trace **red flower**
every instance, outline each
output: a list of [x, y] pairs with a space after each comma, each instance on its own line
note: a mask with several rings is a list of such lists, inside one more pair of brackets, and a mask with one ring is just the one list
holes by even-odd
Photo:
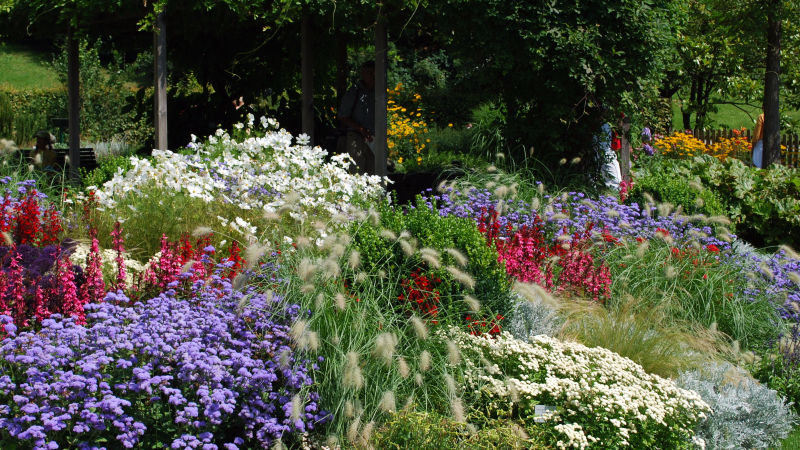
[[719, 252], [719, 248], [713, 244], [709, 244], [706, 248], [709, 252], [717, 253]]
[[612, 132], [611, 147], [612, 150], [617, 151], [621, 149], [621, 140], [617, 134], [616, 132]]

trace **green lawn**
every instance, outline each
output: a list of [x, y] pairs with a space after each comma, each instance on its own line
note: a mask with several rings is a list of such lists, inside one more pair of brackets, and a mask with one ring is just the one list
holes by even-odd
[[49, 59], [49, 55], [22, 47], [17, 45], [0, 42], [0, 87], [10, 88], [16, 90], [22, 90], [38, 88], [58, 88], [60, 84], [57, 75], [46, 65]]
[[[760, 106], [721, 104], [717, 105], [717, 112], [710, 114], [711, 124], [711, 128], [727, 128], [732, 129], [744, 127], [747, 128], [753, 128], [756, 119], [761, 112]], [[683, 125], [679, 100], [673, 99], [672, 105], [673, 119], [673, 129], [679, 130], [683, 129]], [[800, 123], [800, 111], [789, 112], [790, 119], [796, 123]], [[691, 121], [694, 125], [694, 114]]]

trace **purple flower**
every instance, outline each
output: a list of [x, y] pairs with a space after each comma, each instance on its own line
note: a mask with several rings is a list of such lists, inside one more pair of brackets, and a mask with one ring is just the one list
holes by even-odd
[[[0, 341], [0, 406], [0, 428], [24, 446], [43, 446], [45, 441], [91, 449], [73, 439], [89, 441], [103, 435], [112, 447], [154, 447], [156, 437], [169, 429], [177, 431], [171, 444], [174, 448], [232, 448], [262, 448], [296, 430], [311, 429], [330, 418], [318, 407], [319, 395], [308, 391], [317, 359], [305, 360], [291, 353], [289, 328], [299, 313], [297, 305], [287, 305], [278, 297], [269, 298], [252, 291], [245, 294], [232, 289], [229, 281], [214, 275], [208, 285], [200, 284], [191, 302], [166, 293], [128, 307], [129, 301], [121, 292], [108, 294], [117, 301], [86, 305], [86, 326], [77, 326], [73, 320], [56, 314], [42, 321], [40, 332], [25, 331]], [[295, 425], [285, 408], [294, 394], [305, 393], [306, 409]], [[151, 409], [167, 415], [154, 423], [149, 416]], [[283, 352], [289, 351], [288, 366], [281, 366], [280, 359]], [[239, 305], [246, 294], [249, 300], [243, 310]], [[230, 436], [243, 436], [231, 444]], [[9, 326], [10, 318], [0, 317]]]

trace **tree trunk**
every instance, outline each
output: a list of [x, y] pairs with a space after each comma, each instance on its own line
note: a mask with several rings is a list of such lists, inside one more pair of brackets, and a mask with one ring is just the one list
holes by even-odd
[[692, 129], [691, 120], [691, 116], [693, 105], [695, 105], [697, 94], [697, 78], [693, 76], [691, 81], [690, 94], [688, 102], [688, 106], [684, 107], [682, 104], [682, 109], [683, 127], [685, 130]]
[[314, 145], [314, 103], [313, 99], [314, 93], [313, 47], [313, 31], [310, 16], [305, 12], [302, 17], [301, 30], [301, 74], [302, 78], [301, 82], [302, 98], [301, 114], [302, 132], [309, 136], [311, 145]]
[[168, 150], [167, 105], [167, 70], [166, 41], [166, 27], [163, 11], [156, 18], [156, 22], [153, 30], [154, 42], [154, 122], [155, 140], [154, 147], [161, 150]]
[[704, 129], [707, 113], [707, 99], [704, 95], [706, 90], [707, 81], [705, 77], [701, 76], [699, 79], [697, 86], [695, 102], [696, 113], [695, 122], [695, 128]]
[[782, 35], [781, 22], [781, 16], [782, 0], [772, 0], [768, 8], [767, 41], [767, 48], [764, 97], [763, 158], [761, 167], [767, 167], [771, 164], [780, 161], [780, 125], [779, 104], [781, 39]]
[[67, 47], [68, 69], [67, 79], [68, 89], [68, 118], [69, 140], [69, 178], [72, 183], [78, 184], [80, 180], [80, 106], [79, 55], [79, 44], [75, 37], [74, 29], [70, 27], [68, 33]]

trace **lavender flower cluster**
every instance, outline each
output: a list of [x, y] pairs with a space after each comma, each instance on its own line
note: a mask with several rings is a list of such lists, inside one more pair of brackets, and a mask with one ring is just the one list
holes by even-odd
[[173, 448], [233, 449], [267, 447], [277, 439], [286, 439], [292, 432], [307, 432], [330, 418], [318, 408], [319, 395], [309, 389], [317, 362], [296, 358], [290, 346], [289, 326], [300, 313], [297, 306], [287, 306], [277, 297], [233, 290], [229, 282], [215, 275], [210, 283], [198, 282], [199, 295], [190, 301], [176, 298], [172, 289], [148, 301], [125, 307], [130, 301], [120, 292], [108, 294], [104, 303], [86, 305], [86, 326], [76, 325], [72, 319], [54, 315], [43, 321], [40, 332], [17, 332], [8, 315], [0, 318], [10, 335], [0, 343], [0, 441], [39, 449], [121, 447], [169, 445]]
[[[684, 243], [694, 239], [704, 246], [714, 245], [720, 249], [730, 248], [730, 244], [715, 237], [711, 227], [692, 221], [689, 217], [675, 214], [659, 215], [656, 206], [640, 207], [636, 202], [629, 205], [621, 204], [617, 198], [609, 196], [601, 196], [596, 200], [592, 199], [580, 192], [570, 192], [556, 197], [544, 195], [541, 204], [550, 206], [542, 208], [533, 208], [531, 204], [520, 200], [505, 202], [502, 214], [497, 215], [497, 223], [503, 228], [509, 225], [513, 230], [525, 225], [532, 226], [537, 215], [555, 232], [560, 232], [564, 227], [571, 232], [584, 230], [588, 224], [593, 223], [596, 230], [604, 230], [616, 238], [626, 237], [650, 239], [656, 236], [657, 230], [664, 230], [675, 240]], [[466, 193], [454, 190], [435, 196], [430, 189], [423, 196], [423, 200], [429, 207], [437, 209], [440, 215], [445, 216], [453, 215], [478, 220], [491, 208], [497, 210], [500, 202], [487, 190], [474, 189]]]
[[800, 275], [800, 260], [792, 258], [783, 250], [779, 251], [767, 257], [754, 252], [734, 259], [734, 263], [739, 267], [742, 274], [756, 274], [755, 280], [749, 280], [743, 289], [745, 295], [752, 298], [768, 297], [774, 299], [779, 299], [779, 312], [784, 319], [795, 323], [800, 324], [800, 284], [790, 278], [791, 273]]

